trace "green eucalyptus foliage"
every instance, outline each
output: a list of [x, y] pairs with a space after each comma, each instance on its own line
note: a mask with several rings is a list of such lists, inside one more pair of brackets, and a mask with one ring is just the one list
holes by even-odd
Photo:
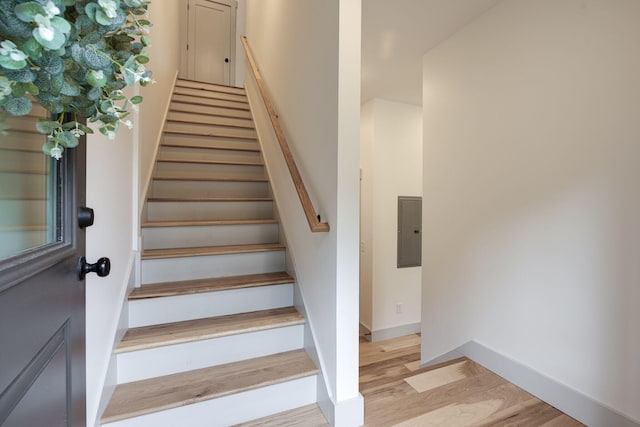
[[121, 124], [131, 127], [131, 122], [126, 119], [130, 107], [134, 109], [143, 100], [139, 95], [128, 99], [123, 93], [124, 87], [151, 84], [151, 72], [145, 69], [150, 57], [142, 50], [151, 43], [146, 35], [151, 24], [145, 17], [150, 0], [0, 0], [0, 109], [11, 115], [19, 116], [30, 113], [33, 98], [52, 114], [58, 120], [41, 120], [36, 127], [39, 132], [50, 135], [42, 150], [47, 154], [59, 159], [64, 149], [77, 146], [81, 135], [93, 132], [90, 128], [78, 122], [79, 117], [98, 123], [100, 132], [113, 140]]

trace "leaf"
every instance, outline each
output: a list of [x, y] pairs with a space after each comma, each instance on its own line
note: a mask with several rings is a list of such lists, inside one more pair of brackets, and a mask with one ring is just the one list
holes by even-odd
[[102, 70], [109, 67], [112, 61], [104, 55], [108, 55], [105, 53], [97, 52], [93, 46], [88, 46], [84, 51], [84, 58], [88, 66], [93, 69], [98, 70]]
[[10, 114], [16, 116], [23, 116], [27, 114], [31, 111], [32, 105], [31, 100], [25, 97], [19, 98], [14, 98], [7, 101], [3, 106], [4, 110]]
[[20, 70], [6, 70], [4, 73], [6, 77], [13, 81], [21, 83], [32, 83], [35, 79], [35, 75], [29, 68], [25, 68]]
[[140, 42], [146, 47], [151, 46], [151, 42], [150, 38], [146, 36], [142, 36], [140, 39]]
[[43, 120], [39, 120], [36, 124], [36, 130], [41, 133], [44, 134], [51, 134], [54, 130], [58, 129], [60, 125], [57, 121]]
[[0, 66], [1, 66], [8, 70], [19, 70], [26, 67], [27, 63], [25, 59], [16, 60], [12, 59], [9, 55], [5, 56], [6, 55], [0, 55]]
[[68, 131], [64, 131], [59, 134], [59, 139], [61, 144], [67, 148], [74, 148], [78, 146], [79, 142], [79, 140], [72, 132]]
[[145, 53], [141, 53], [135, 57], [137, 62], [141, 64], [146, 64], [149, 62], [149, 58], [147, 54]]
[[21, 21], [26, 22], [35, 22], [35, 15], [39, 14], [44, 16], [48, 15], [45, 9], [41, 4], [34, 2], [25, 2], [27, 3], [18, 4], [14, 9], [15, 14]]
[[94, 87], [88, 91], [87, 94], [87, 98], [92, 101], [96, 101], [99, 100], [102, 95], [102, 89], [99, 87]]
[[74, 97], [79, 96], [81, 92], [81, 88], [80, 87], [76, 82], [69, 78], [65, 78], [64, 83], [61, 89], [61, 94], [68, 96]]
[[139, 104], [143, 101], [143, 97], [141, 96], [135, 96], [130, 99], [130, 101], [131, 103], [135, 105], [135, 104]]
[[58, 29], [54, 28], [52, 40], [48, 40], [42, 37], [38, 28], [36, 26], [33, 30], [32, 35], [37, 42], [47, 49], [52, 50], [58, 50], [63, 46], [66, 41], [66, 37], [64, 33], [60, 32]]

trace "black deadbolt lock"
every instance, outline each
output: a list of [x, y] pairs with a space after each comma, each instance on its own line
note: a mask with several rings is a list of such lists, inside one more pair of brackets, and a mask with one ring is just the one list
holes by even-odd
[[78, 226], [83, 229], [90, 226], [94, 225], [94, 210], [90, 208], [86, 207], [79, 207], [77, 215], [78, 215]]

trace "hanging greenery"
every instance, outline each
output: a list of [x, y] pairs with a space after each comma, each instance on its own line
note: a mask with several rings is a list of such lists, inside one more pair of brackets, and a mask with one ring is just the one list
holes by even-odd
[[32, 1], [0, 0], [0, 108], [10, 115], [19, 116], [30, 113], [33, 98], [52, 114], [53, 120], [40, 120], [36, 126], [38, 131], [49, 136], [43, 147], [43, 152], [59, 160], [64, 149], [77, 146], [81, 135], [93, 131], [78, 121], [81, 117], [96, 123], [101, 133], [113, 140], [121, 124], [131, 128], [131, 122], [126, 119], [130, 109], [135, 109], [142, 100], [140, 96], [127, 97], [122, 90], [127, 86], [146, 85], [152, 82], [150, 71], [144, 69], [149, 60], [144, 48], [150, 44], [147, 35], [151, 23], [145, 18], [150, 1], [138, 0], [38, 0]]

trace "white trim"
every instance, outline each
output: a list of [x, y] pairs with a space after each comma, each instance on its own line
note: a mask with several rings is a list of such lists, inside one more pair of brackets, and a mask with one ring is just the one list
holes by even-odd
[[[626, 427], [640, 427], [640, 421], [634, 420], [564, 384], [558, 382], [526, 366], [474, 341], [469, 341], [454, 351], [438, 358], [442, 362], [446, 356], [461, 354], [489, 369], [502, 377], [588, 426], [601, 427], [607, 426]], [[427, 366], [436, 362], [434, 361], [424, 362], [422, 366]]]
[[[115, 389], [117, 378], [117, 367], [114, 350], [126, 332], [128, 325], [128, 316], [127, 297], [135, 285], [136, 269], [136, 260], [139, 256], [139, 252], [133, 250], [129, 257], [126, 268], [127, 274], [127, 286], [122, 287], [123, 291], [119, 298], [121, 302], [120, 312], [118, 314], [118, 321], [113, 332], [114, 340], [111, 355], [106, 364], [102, 369], [101, 384], [98, 390], [102, 390], [101, 394], [94, 397], [98, 401], [98, 405], [88, 406], [86, 407], [97, 407], [96, 414], [91, 414], [87, 413], [87, 425], [101, 426], [100, 419]], [[85, 397], [89, 400], [89, 394]]]
[[362, 426], [364, 423], [364, 398], [359, 392], [358, 395], [354, 398], [335, 403], [330, 400], [323, 400], [319, 399], [319, 405], [330, 425], [336, 427], [347, 427]]
[[411, 324], [407, 324], [389, 328], [385, 329], [375, 330], [371, 331], [371, 336], [370, 341], [375, 342], [409, 335], [421, 332], [421, 323], [415, 323]]
[[170, 92], [168, 95], [165, 110], [162, 119], [158, 134], [156, 137], [156, 141], [152, 158], [152, 163], [145, 178], [143, 191], [139, 195], [138, 213], [139, 217], [142, 217], [149, 188], [152, 176], [154, 171], [154, 167], [163, 136], [164, 128], [164, 124], [167, 120], [170, 109], [171, 99], [178, 77], [178, 71], [176, 70]]

